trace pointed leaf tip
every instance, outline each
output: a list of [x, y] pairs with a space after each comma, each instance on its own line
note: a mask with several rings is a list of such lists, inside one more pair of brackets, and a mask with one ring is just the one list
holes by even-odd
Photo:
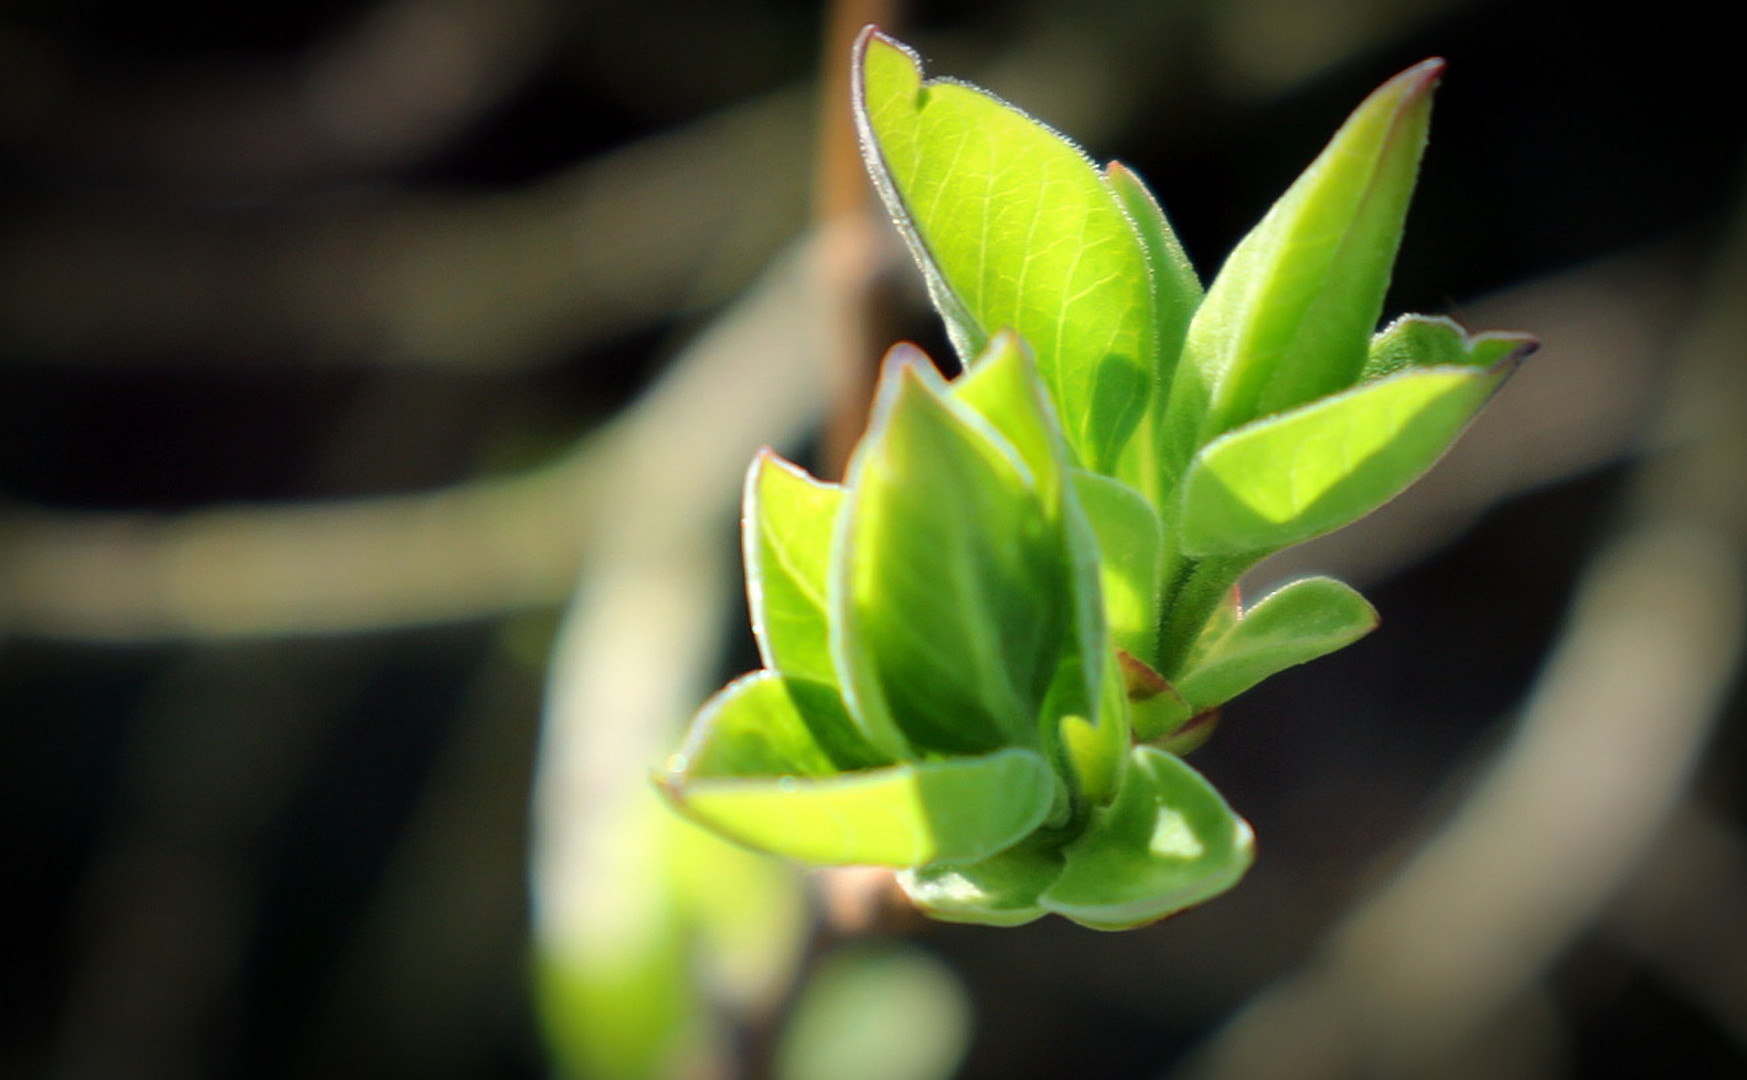
[[1321, 153], [1228, 258], [1192, 322], [1171, 403], [1174, 430], [1195, 431], [1195, 438], [1173, 442], [1166, 456], [1170, 467], [1191, 455], [1197, 445], [1260, 417], [1283, 412], [1354, 385], [1365, 363], [1367, 344], [1377, 325], [1429, 126], [1432, 94], [1444, 65], [1434, 58], [1406, 70], [1377, 89], [1355, 109]]

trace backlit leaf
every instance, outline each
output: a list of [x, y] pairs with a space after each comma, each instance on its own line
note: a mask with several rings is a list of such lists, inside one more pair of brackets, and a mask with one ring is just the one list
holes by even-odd
[[1277, 672], [1342, 648], [1370, 632], [1377, 624], [1377, 613], [1359, 593], [1339, 581], [1324, 577], [1310, 577], [1282, 586], [1242, 613], [1241, 619], [1215, 626], [1197, 646], [1175, 687], [1197, 712], [1213, 708]]
[[1009, 745], [1041, 747], [1040, 711], [1071, 630], [1072, 567], [1059, 515], [1044, 501], [1018, 454], [995, 433], [969, 421], [946, 399], [936, 376], [900, 355], [885, 368], [870, 428], [850, 466], [849, 495], [833, 554], [832, 632], [835, 660], [851, 710], [871, 741], [899, 759], [927, 752], [976, 754]]
[[1386, 83], [1363, 102], [1322, 152], [1227, 259], [1191, 323], [1170, 401], [1170, 465], [1186, 460], [1194, 446], [1253, 419], [1292, 408], [1354, 384], [1364, 366], [1368, 342], [1377, 325], [1426, 135], [1432, 94], [1443, 63], [1435, 60], [1420, 64]]
[[985, 755], [911, 763], [828, 776], [778, 776], [758, 778], [665, 776], [663, 784], [676, 805], [690, 818], [748, 846], [818, 865], [872, 865], [908, 867], [938, 862], [975, 863], [1019, 841], [1040, 825], [1055, 803], [1057, 781], [1042, 756], [1030, 750], [1008, 749]]
[[830, 546], [842, 493], [841, 486], [820, 482], [767, 449], [756, 456], [747, 478], [744, 497], [743, 544], [752, 627], [766, 668], [835, 685], [837, 681], [829, 650], [827, 587]]
[[1178, 758], [1144, 745], [1131, 751], [1118, 795], [1110, 806], [1096, 811], [1084, 832], [1064, 849], [1065, 862], [1061, 875], [1038, 899], [1041, 906], [1094, 929], [1125, 929], [1156, 920], [1213, 897], [1235, 885], [1253, 859], [1252, 832], [1205, 779]]
[[869, 169], [921, 267], [962, 361], [972, 363], [993, 333], [1014, 329], [1035, 349], [1038, 369], [1060, 416], [1063, 432], [1079, 463], [1107, 472], [1139, 422], [1151, 396], [1156, 360], [1153, 301], [1147, 262], [1134, 227], [1096, 167], [1079, 149], [1051, 129], [980, 89], [944, 80], [923, 81], [919, 58], [907, 48], [871, 30], [858, 42], [855, 90], [857, 120]]
[[1284, 414], [1250, 423], [1213, 441], [1198, 454], [1184, 477], [1180, 518], [1183, 550], [1192, 556], [1268, 552], [1314, 537], [1364, 516], [1400, 492], [1441, 456], [1508, 373], [1508, 364], [1491, 369], [1443, 367], [1404, 370]]

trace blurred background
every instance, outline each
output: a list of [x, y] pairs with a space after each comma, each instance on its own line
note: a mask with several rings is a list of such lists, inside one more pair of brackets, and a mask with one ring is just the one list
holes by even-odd
[[[1737, 677], [1747, 496], [1747, 210], [1738, 51], [1709, 6], [1673, 1], [1616, 15], [1553, 0], [1123, 0], [832, 5], [798, 0], [332, 0], [302, 4], [14, 0], [0, 5], [0, 885], [13, 910], [0, 959], [0, 1078], [600, 1077], [1570, 1077], [1747, 1075], [1747, 738]], [[1231, 895], [1155, 927], [1109, 936], [1051, 920], [1013, 931], [926, 925], [885, 914], [876, 933], [847, 934], [880, 894], [695, 847], [652, 808], [645, 777], [708, 690], [757, 663], [744, 627], [735, 527], [740, 472], [766, 442], [829, 474], [858, 418], [857, 393], [886, 343], [905, 336], [947, 355], [911, 266], [869, 210], [846, 128], [845, 35], [872, 17], [920, 49], [932, 72], [974, 80], [1149, 178], [1205, 277], [1373, 85], [1429, 54], [1450, 61], [1388, 311], [1449, 312], [1472, 328], [1532, 330], [1545, 345], [1422, 487], [1373, 518], [1257, 573], [1333, 572], [1364, 588], [1384, 617], [1377, 635], [1245, 694], [1195, 761], [1257, 829], [1259, 864]]]

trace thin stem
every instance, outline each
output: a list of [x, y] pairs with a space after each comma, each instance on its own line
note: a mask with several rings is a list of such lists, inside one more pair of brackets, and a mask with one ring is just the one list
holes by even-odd
[[862, 433], [871, 401], [883, 317], [877, 284], [883, 264], [881, 222], [875, 211], [872, 187], [866, 175], [853, 122], [851, 90], [853, 44], [861, 29], [871, 23], [888, 28], [897, 15], [895, 0], [837, 0], [831, 6], [823, 53], [819, 152], [815, 183], [815, 215], [821, 236], [819, 274], [826, 297], [829, 344], [826, 376], [832, 402], [825, 435], [824, 472], [829, 476], [841, 476], [852, 449]]
[[1157, 669], [1169, 678], [1177, 676], [1197, 636], [1242, 576], [1256, 562], [1254, 558], [1224, 556], [1202, 559], [1183, 559], [1177, 562], [1174, 576], [1164, 595]]

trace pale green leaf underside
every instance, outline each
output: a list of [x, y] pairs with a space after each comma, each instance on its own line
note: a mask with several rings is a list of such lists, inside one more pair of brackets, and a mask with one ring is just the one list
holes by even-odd
[[1312, 577], [1285, 584], [1249, 608], [1238, 620], [1218, 628], [1198, 644], [1175, 687], [1196, 713], [1218, 706], [1279, 671], [1330, 653], [1354, 642], [1377, 626], [1376, 612], [1359, 593], [1343, 583], [1326, 577]]
[[1184, 477], [1180, 519], [1183, 550], [1193, 556], [1270, 552], [1314, 537], [1364, 516], [1401, 491], [1439, 458], [1495, 389], [1505, 372], [1462, 367], [1416, 369], [1389, 376], [1287, 413], [1254, 422], [1216, 439], [1199, 452]]
[[976, 862], [1016, 843], [1039, 827], [1053, 804], [1056, 780], [1041, 755], [1029, 750], [1007, 749], [986, 755], [906, 764], [823, 777], [708, 778], [667, 783], [670, 794], [683, 813], [729, 837], [754, 848], [819, 865], [919, 866], [937, 862]]
[[1038, 896], [1057, 878], [1063, 865], [1060, 853], [1036, 842], [1028, 842], [976, 863], [965, 865], [938, 865], [907, 870], [898, 876], [899, 884], [918, 907], [934, 918], [946, 921], [1001, 926], [1015, 926], [1030, 922], [1048, 913], [1038, 903]]
[[1232, 887], [1253, 859], [1252, 833], [1204, 778], [1178, 758], [1149, 747], [1134, 747], [1127, 760], [1120, 789], [1111, 805], [1096, 810], [1084, 834], [1059, 850], [1035, 841], [975, 864], [921, 868], [900, 875], [900, 882], [917, 905], [938, 919], [1006, 926], [1022, 924], [1051, 911], [1094, 929], [1119, 930], [1149, 923], [1206, 900]]
[[1096, 810], [1084, 832], [1064, 849], [1065, 861], [1061, 875], [1039, 896], [1039, 906], [1095, 929], [1123, 929], [1151, 922], [1204, 901], [1232, 887], [1254, 859], [1251, 829], [1200, 774], [1176, 757], [1144, 745], [1132, 750], [1117, 797], [1109, 806]]
[[916, 54], [877, 33], [863, 37], [857, 85], [858, 121], [871, 173], [925, 273], [963, 361], [971, 364], [990, 335], [1002, 329], [1015, 329], [1036, 351], [1038, 369], [1058, 411], [1067, 441], [1083, 464], [1108, 472], [1147, 406], [1156, 357], [1149, 271], [1134, 228], [1094, 165], [1062, 136], [983, 91], [947, 80], [923, 82]]
[[1058, 507], [1066, 464], [1066, 450], [1056, 418], [1041, 394], [1033, 360], [1028, 356], [1025, 343], [1011, 332], [996, 332], [967, 372], [949, 384], [947, 395], [999, 436], [1005, 446], [1013, 451], [1015, 464], [1027, 474], [1045, 507]]
[[718, 693], [701, 710], [672, 764], [672, 771], [687, 778], [791, 775], [828, 776], [840, 771], [888, 764], [892, 759], [871, 747], [854, 724], [834, 687], [811, 679], [781, 675], [768, 669], [740, 678]]
[[743, 544], [752, 627], [765, 667], [784, 673], [835, 684], [837, 679], [829, 648], [827, 584], [830, 546], [843, 488], [820, 482], [768, 450], [756, 456], [746, 482], [743, 519]]

